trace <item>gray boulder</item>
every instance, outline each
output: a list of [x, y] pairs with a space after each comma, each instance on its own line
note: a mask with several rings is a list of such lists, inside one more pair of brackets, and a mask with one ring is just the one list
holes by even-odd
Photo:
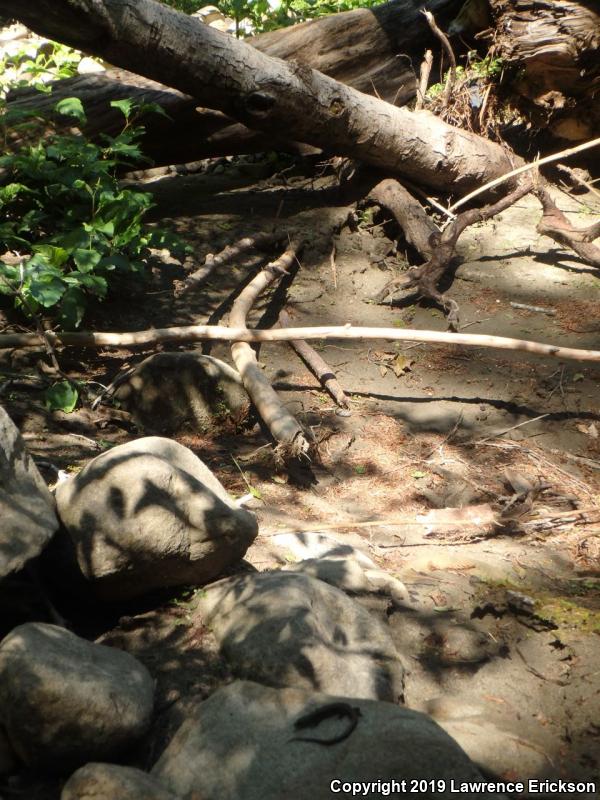
[[0, 643], [0, 719], [11, 745], [21, 760], [30, 767], [60, 770], [76, 766], [91, 760], [104, 760], [122, 756], [124, 749], [135, 743], [146, 731], [150, 723], [153, 706], [154, 683], [146, 668], [130, 655], [124, 652], [85, 641], [65, 629], [42, 623], [29, 623], [16, 628]]
[[347, 592], [359, 595], [373, 593], [388, 595], [395, 606], [406, 606], [411, 603], [407, 587], [398, 579], [381, 569], [364, 553], [351, 545], [339, 541], [335, 538], [314, 532], [283, 533], [273, 537], [272, 544], [286, 555], [290, 554], [298, 560], [281, 568], [286, 571], [299, 572], [319, 579]]
[[39, 555], [58, 527], [53, 498], [26, 449], [25, 444], [18, 430], [3, 407], [0, 404], [0, 578], [23, 567], [29, 560]]
[[16, 771], [18, 762], [14, 751], [2, 726], [0, 726], [0, 777], [3, 776], [9, 775]]
[[146, 773], [134, 768], [102, 763], [90, 763], [79, 769], [71, 776], [63, 788], [60, 800], [91, 800], [95, 798], [109, 800], [177, 800], [177, 796], [173, 794], [165, 788], [155, 779]]
[[237, 371], [222, 361], [195, 351], [156, 353], [136, 366], [116, 390], [115, 397], [121, 406], [131, 412], [137, 424], [154, 432], [176, 432], [186, 428], [206, 433], [217, 431], [225, 426], [236, 427], [247, 418], [250, 402]]
[[236, 576], [209, 586], [197, 605], [204, 622], [210, 624], [223, 654], [237, 677], [245, 678], [276, 687], [292, 686], [351, 697], [360, 697], [397, 702], [403, 695], [404, 670], [387, 628], [357, 602], [335, 588], [307, 575], [277, 571]]
[[157, 437], [148, 437], [119, 446], [95, 458], [76, 476], [58, 486], [56, 496], [59, 515], [72, 540], [80, 569], [101, 596], [110, 600], [135, 597], [156, 588], [188, 584], [202, 584], [215, 578], [228, 566], [242, 558], [259, 531], [253, 514], [236, 506], [215, 476], [189, 449], [173, 441]]
[[[300, 800], [329, 800], [337, 794], [341, 797], [351, 796], [351, 791], [340, 791], [342, 783], [366, 782], [374, 784], [368, 798], [417, 795], [424, 798], [456, 797], [450, 791], [450, 781], [481, 781], [481, 775], [460, 747], [432, 720], [424, 714], [388, 703], [335, 697], [294, 689], [278, 690], [247, 682], [237, 682], [218, 691], [196, 708], [182, 725], [152, 771], [154, 776], [173, 791], [184, 797], [218, 798], [222, 800], [280, 800], [284, 797]], [[300, 718], [331, 703], [344, 704], [334, 708], [358, 709], [356, 726], [347, 737], [328, 746], [312, 741], [301, 741], [296, 737], [305, 736], [325, 740], [339, 737], [349, 730], [349, 718], [332, 714], [315, 726], [300, 732], [294, 725]], [[411, 781], [427, 781], [419, 790], [410, 792]], [[447, 791], [440, 790], [429, 781], [446, 781]], [[407, 781], [404, 790], [390, 786], [393, 781]]]

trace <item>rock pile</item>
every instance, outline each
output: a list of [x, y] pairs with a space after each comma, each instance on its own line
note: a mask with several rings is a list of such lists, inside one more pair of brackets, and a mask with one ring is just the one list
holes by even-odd
[[[459, 745], [430, 716], [402, 707], [406, 658], [394, 645], [389, 626], [357, 601], [359, 594], [384, 592], [398, 609], [411, 601], [405, 587], [359, 551], [316, 534], [276, 543], [295, 552], [300, 560], [286, 569], [221, 576], [238, 564], [259, 532], [254, 515], [236, 505], [210, 470], [188, 448], [162, 437], [145, 437], [101, 454], [56, 488], [56, 504], [31, 461], [16, 428], [0, 408], [0, 467], [1, 489], [0, 548], [5, 572], [22, 568], [54, 538], [65, 557], [61, 579], [87, 585], [101, 607], [116, 609], [155, 590], [179, 586], [203, 587], [188, 620], [201, 651], [208, 630], [234, 682], [200, 698], [190, 698], [159, 751], [150, 744], [157, 717], [152, 659], [146, 665], [126, 651], [88, 641], [63, 627], [36, 620], [14, 627], [0, 643], [0, 774], [15, 779], [26, 769], [60, 776], [61, 800], [101, 797], [116, 800], [188, 800], [192, 798], [317, 800], [330, 797], [338, 784], [359, 781], [371, 784], [370, 798], [386, 797], [391, 780], [479, 780], [479, 770]], [[426, 788], [420, 795], [438, 799], [448, 793]]]

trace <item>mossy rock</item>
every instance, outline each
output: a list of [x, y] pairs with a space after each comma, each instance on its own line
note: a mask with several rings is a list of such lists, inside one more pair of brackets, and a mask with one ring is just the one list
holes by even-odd
[[131, 413], [136, 424], [147, 431], [157, 433], [174, 433], [192, 431], [208, 434], [237, 429], [247, 418], [250, 402], [242, 384], [240, 376], [232, 367], [217, 359], [193, 351], [158, 353], [144, 360], [131, 372], [115, 392], [115, 398], [122, 407]]

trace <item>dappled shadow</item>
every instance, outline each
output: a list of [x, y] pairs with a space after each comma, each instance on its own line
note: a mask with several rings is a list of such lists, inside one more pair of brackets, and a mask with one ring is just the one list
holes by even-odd
[[206, 581], [219, 575], [227, 565], [241, 557], [256, 534], [253, 516], [240, 509], [235, 509], [220, 496], [221, 488], [206, 468], [190, 454], [165, 440], [146, 440], [157, 446], [160, 441], [162, 449], [141, 442], [125, 452], [109, 451], [91, 462], [81, 474], [59, 487], [59, 508], [69, 530], [57, 538], [52, 559], [54, 567], [81, 587], [85, 585], [78, 571], [88, 579], [91, 592], [114, 601], [137, 596], [156, 588]]
[[343, 595], [304, 575], [290, 572], [272, 572], [227, 579], [213, 586], [200, 607], [215, 631], [223, 654], [229, 660], [237, 677], [256, 680], [275, 687], [294, 685], [335, 694], [370, 697], [395, 702], [402, 693], [402, 668], [384, 631], [359, 607], [354, 605]]

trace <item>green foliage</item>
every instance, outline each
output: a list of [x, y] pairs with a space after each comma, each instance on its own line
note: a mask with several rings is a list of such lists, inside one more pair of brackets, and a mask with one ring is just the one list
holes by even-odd
[[499, 79], [504, 68], [503, 59], [498, 57], [494, 58], [488, 55], [482, 59], [478, 58], [475, 51], [469, 52], [469, 71], [474, 75], [481, 78], [487, 78], [494, 81]]
[[[488, 55], [481, 59], [476, 51], [469, 51], [467, 58], [467, 67], [459, 66], [456, 67], [456, 85], [469, 81], [473, 81], [486, 80], [490, 82], [498, 82], [502, 73], [504, 66], [501, 58], [493, 58]], [[438, 97], [443, 93], [449, 73], [445, 72], [442, 82], [431, 85], [427, 91], [427, 96], [433, 99]]]
[[[139, 140], [142, 129], [134, 124], [138, 116], [156, 108], [152, 105], [135, 108], [130, 100], [112, 102], [125, 116], [124, 129], [115, 137], [104, 136], [101, 144], [92, 143], [83, 134], [50, 135], [0, 158], [0, 170], [4, 171], [5, 181], [0, 190], [0, 252], [13, 251], [22, 259], [15, 266], [0, 262], [0, 293], [14, 296], [16, 305], [28, 315], [51, 312], [63, 328], [71, 329], [80, 325], [90, 296], [102, 300], [107, 296], [110, 283], [117, 274], [143, 272], [150, 247], [180, 248], [174, 237], [143, 225], [143, 218], [152, 205], [150, 194], [120, 188], [116, 175], [118, 167], [142, 161]], [[85, 113], [78, 98], [68, 98], [57, 103], [56, 110], [75, 119], [79, 125], [85, 124]], [[2, 120], [6, 141], [8, 134], [6, 127], [11, 121], [5, 116]]]
[[186, 14], [193, 14], [201, 8], [209, 4], [209, 3], [204, 0], [161, 0], [162, 3]]
[[36, 43], [27, 45], [13, 54], [5, 55], [0, 61], [0, 96], [4, 97], [9, 89], [32, 85], [42, 91], [49, 92], [50, 88], [45, 84], [49, 81], [72, 77], [77, 74], [77, 68], [83, 54], [65, 45], [54, 42], [48, 42], [39, 47]]
[[78, 402], [79, 394], [77, 389], [74, 384], [67, 380], [63, 380], [54, 384], [45, 391], [45, 402], [47, 409], [51, 411], [58, 410], [70, 413], [74, 410]]
[[[295, 24], [305, 20], [362, 7], [372, 7], [379, 4], [385, 0], [217, 0], [214, 4], [222, 13], [235, 21], [238, 35], [245, 33], [247, 28], [241, 22], [248, 22], [253, 33], [259, 33]], [[210, 4], [207, 0], [160, 0], [165, 4], [185, 13], [191, 14]]]

